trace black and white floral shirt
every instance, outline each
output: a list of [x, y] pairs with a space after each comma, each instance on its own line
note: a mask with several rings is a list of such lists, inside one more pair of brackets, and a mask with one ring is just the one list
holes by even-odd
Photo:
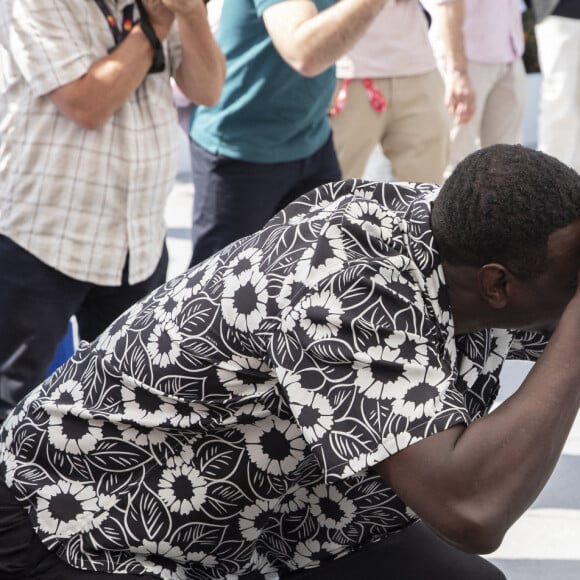
[[506, 356], [536, 358], [543, 348], [544, 337], [496, 329], [456, 338], [441, 266], [430, 228], [430, 204], [437, 191], [434, 186], [346, 181], [321, 187], [296, 201], [258, 233], [236, 243], [194, 269], [174, 279], [126, 312], [92, 345], [83, 344], [74, 357], [18, 406], [1, 431], [0, 462], [8, 486], [27, 507], [41, 539], [74, 567], [127, 573], [151, 572], [165, 579], [236, 578], [256, 571], [271, 579], [287, 571], [318, 565], [322, 559], [342, 556], [360, 545], [408, 525], [416, 517], [371, 468], [398, 450], [458, 423], [468, 423], [487, 412], [497, 393], [499, 371]]

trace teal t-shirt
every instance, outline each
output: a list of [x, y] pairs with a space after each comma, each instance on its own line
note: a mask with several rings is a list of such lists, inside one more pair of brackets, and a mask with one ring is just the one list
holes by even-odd
[[[210, 108], [201, 106], [197, 108], [192, 119], [191, 136], [200, 145], [211, 153], [251, 162], [272, 163], [292, 161], [310, 156], [323, 146], [330, 136], [330, 126], [327, 113], [335, 85], [334, 66], [313, 78], [303, 77], [289, 66], [280, 56], [274, 47], [262, 20], [263, 11], [268, 7], [284, 0], [225, 0], [217, 37], [227, 61], [227, 75], [221, 99], [217, 105]], [[333, 4], [337, 0], [313, 0], [319, 11]]]

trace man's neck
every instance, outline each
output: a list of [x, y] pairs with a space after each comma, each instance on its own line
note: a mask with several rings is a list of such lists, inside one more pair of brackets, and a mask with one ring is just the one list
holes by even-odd
[[481, 297], [478, 285], [478, 268], [464, 265], [454, 265], [444, 261], [442, 265], [444, 273], [456, 335], [466, 334], [493, 326], [491, 318], [486, 316], [489, 310]]

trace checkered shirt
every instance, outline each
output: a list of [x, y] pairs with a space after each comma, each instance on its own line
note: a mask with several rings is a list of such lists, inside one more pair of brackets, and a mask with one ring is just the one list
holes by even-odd
[[[109, 25], [94, 0], [0, 0], [0, 232], [52, 267], [73, 278], [101, 285], [118, 285], [129, 253], [129, 282], [136, 283], [151, 275], [160, 257], [165, 234], [164, 207], [175, 177], [177, 165], [177, 122], [169, 79], [182, 57], [176, 28], [165, 43], [166, 58], [170, 65], [163, 73], [151, 74], [116, 113], [98, 130], [83, 129], [59, 112], [48, 95], [52, 91], [81, 77], [93, 63], [104, 56], [114, 43]], [[107, 0], [110, 9], [120, 22], [125, 0]]]

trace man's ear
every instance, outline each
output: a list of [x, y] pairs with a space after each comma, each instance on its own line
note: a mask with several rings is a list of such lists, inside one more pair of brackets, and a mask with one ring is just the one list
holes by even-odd
[[501, 309], [507, 306], [509, 301], [509, 285], [511, 276], [508, 270], [503, 265], [495, 263], [492, 263], [483, 265], [478, 271], [478, 284], [481, 297], [492, 309]]

